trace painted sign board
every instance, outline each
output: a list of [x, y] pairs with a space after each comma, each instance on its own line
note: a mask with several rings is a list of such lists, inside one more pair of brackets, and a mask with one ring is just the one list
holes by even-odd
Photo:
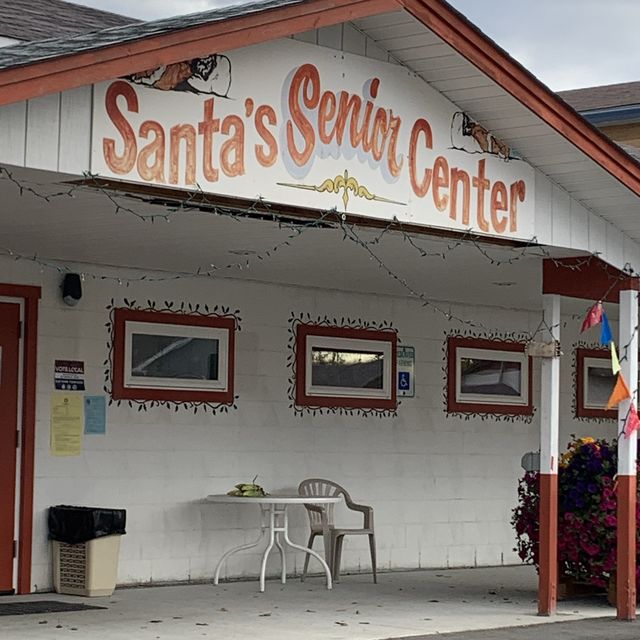
[[415, 351], [414, 347], [406, 346], [398, 346], [397, 351], [397, 373], [398, 377], [397, 384], [397, 395], [400, 397], [414, 397], [415, 393]]
[[209, 56], [94, 86], [92, 173], [109, 178], [226, 195], [325, 210], [332, 210], [406, 222], [511, 238], [532, 239], [534, 231], [534, 170], [505, 144], [416, 75], [403, 67], [286, 39]]

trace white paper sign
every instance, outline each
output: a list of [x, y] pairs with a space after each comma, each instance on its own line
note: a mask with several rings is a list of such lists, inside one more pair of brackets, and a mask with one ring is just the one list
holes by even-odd
[[395, 218], [407, 222], [510, 238], [531, 239], [534, 232], [534, 170], [508, 147], [443, 96], [405, 68], [290, 40], [282, 40], [169, 66], [142, 75], [95, 85], [93, 124], [92, 172], [106, 177], [250, 199], [262, 197], [268, 201], [323, 210], [333, 209], [388, 220]]

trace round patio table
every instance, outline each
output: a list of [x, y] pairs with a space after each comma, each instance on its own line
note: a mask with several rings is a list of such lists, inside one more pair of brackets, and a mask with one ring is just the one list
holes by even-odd
[[266, 567], [268, 557], [275, 544], [280, 552], [281, 560], [281, 582], [286, 584], [286, 572], [285, 545], [313, 556], [321, 563], [326, 575], [327, 589], [332, 589], [332, 579], [329, 567], [330, 540], [328, 540], [328, 531], [325, 537], [325, 558], [311, 549], [294, 543], [289, 539], [287, 506], [294, 505], [315, 504], [319, 505], [341, 502], [341, 496], [301, 496], [297, 494], [291, 494], [269, 495], [261, 497], [244, 497], [223, 495], [210, 495], [205, 499], [209, 502], [227, 504], [259, 505], [261, 510], [261, 530], [259, 538], [254, 542], [237, 546], [224, 553], [216, 567], [214, 577], [214, 584], [218, 584], [221, 569], [225, 561], [235, 553], [257, 547], [263, 539], [268, 538], [268, 542], [262, 557], [260, 573], [260, 592], [264, 592]]

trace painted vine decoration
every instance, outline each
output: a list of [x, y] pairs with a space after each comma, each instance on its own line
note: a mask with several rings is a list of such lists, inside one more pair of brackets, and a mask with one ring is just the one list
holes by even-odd
[[[469, 338], [483, 340], [491, 340], [510, 343], [527, 343], [531, 338], [531, 334], [524, 332], [481, 332], [458, 330], [444, 331], [443, 352], [443, 379], [444, 383], [443, 394], [445, 417], [450, 418], [461, 418], [465, 420], [478, 419], [482, 421], [490, 420], [508, 422], [523, 422], [528, 424], [532, 422], [536, 409], [533, 405], [531, 414], [511, 414], [495, 413], [490, 410], [484, 411], [448, 411], [448, 385], [449, 375], [448, 338]], [[455, 376], [455, 371], [450, 373]]]
[[617, 418], [593, 417], [579, 416], [577, 403], [578, 399], [577, 387], [578, 383], [578, 349], [582, 349], [603, 350], [606, 354], [606, 351], [600, 343], [593, 343], [585, 341], [577, 341], [572, 346], [572, 416], [574, 420], [592, 423], [610, 424], [617, 422]]
[[147, 299], [146, 304], [138, 304], [136, 300], [123, 299], [123, 304], [116, 305], [113, 297], [106, 308], [109, 314], [109, 320], [105, 325], [108, 334], [107, 343], [107, 349], [108, 355], [103, 364], [105, 368], [104, 377], [104, 392], [109, 396], [109, 405], [137, 407], [138, 411], [147, 411], [152, 408], [161, 407], [170, 408], [177, 412], [181, 409], [192, 410], [194, 414], [207, 412], [214, 415], [218, 413], [228, 413], [230, 409], [237, 410], [237, 401], [239, 396], [235, 395], [232, 403], [222, 403], [191, 401], [113, 399], [112, 394], [114, 343], [113, 335], [114, 331], [114, 311], [118, 308], [125, 308], [137, 311], [147, 311], [215, 318], [230, 318], [234, 320], [236, 330], [241, 331], [241, 319], [238, 310], [231, 311], [230, 307], [218, 305], [213, 306], [181, 302], [166, 301], [159, 303]]
[[388, 321], [376, 322], [346, 317], [314, 316], [308, 313], [297, 313], [292, 312], [289, 318], [287, 367], [290, 371], [290, 376], [288, 382], [288, 397], [290, 402], [289, 408], [293, 410], [294, 415], [301, 417], [307, 414], [318, 415], [373, 416], [381, 418], [388, 417], [397, 417], [398, 413], [397, 408], [401, 403], [398, 399], [396, 409], [354, 408], [310, 406], [300, 406], [296, 404], [296, 348], [297, 344], [296, 337], [296, 332], [298, 325], [302, 324], [318, 326], [366, 330], [388, 331], [398, 334], [392, 323]]

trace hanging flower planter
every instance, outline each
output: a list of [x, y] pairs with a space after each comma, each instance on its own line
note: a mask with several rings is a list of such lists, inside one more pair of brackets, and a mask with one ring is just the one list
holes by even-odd
[[[573, 437], [560, 461], [558, 484], [559, 505], [558, 536], [558, 552], [559, 570], [561, 577], [575, 583], [585, 583], [604, 589], [608, 588], [616, 567], [617, 509], [615, 478], [617, 466], [617, 442], [601, 439]], [[512, 521], [517, 537], [517, 552], [523, 561], [539, 566], [539, 529], [538, 510], [539, 502], [538, 473], [528, 471], [518, 484], [518, 505], [513, 509]]]

